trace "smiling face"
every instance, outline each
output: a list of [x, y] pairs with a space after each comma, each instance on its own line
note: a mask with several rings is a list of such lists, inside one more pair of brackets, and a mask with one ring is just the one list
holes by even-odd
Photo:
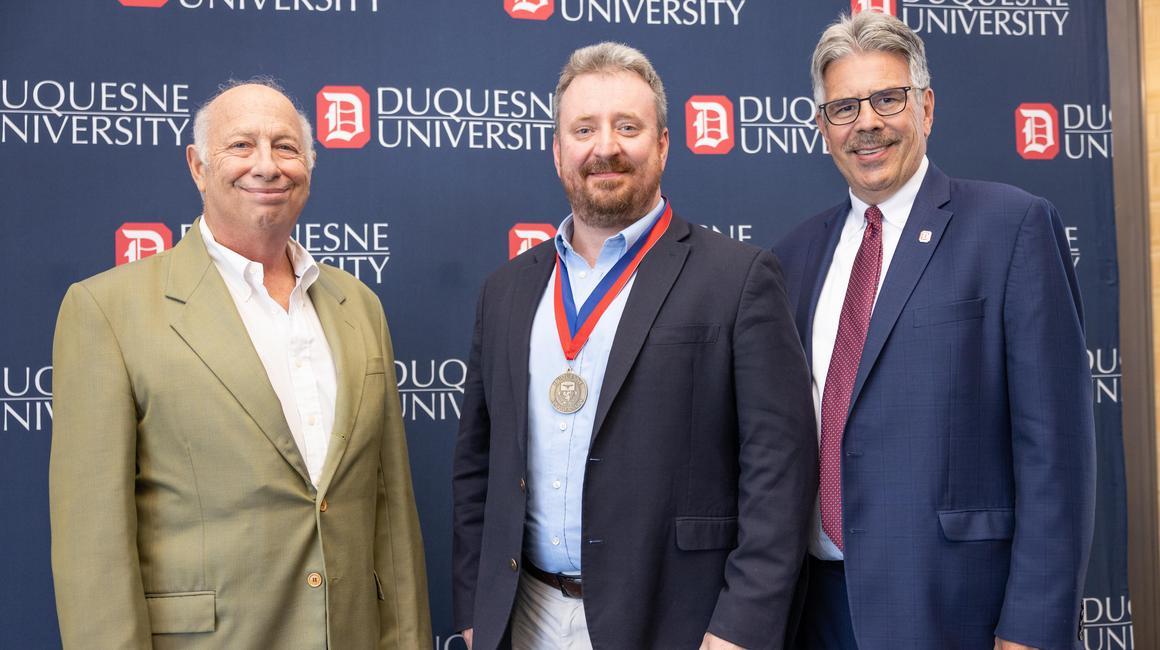
[[[856, 197], [872, 205], [881, 203], [898, 191], [916, 172], [926, 151], [926, 139], [930, 134], [933, 121], [934, 93], [929, 89], [910, 89], [906, 109], [899, 113], [886, 117], [879, 116], [867, 102], [862, 102], [857, 120], [849, 124], [833, 126], [819, 113], [817, 121], [837, 166]], [[906, 58], [896, 53], [875, 51], [848, 55], [828, 64], [824, 73], [825, 102], [846, 98], [866, 97], [880, 90], [911, 85]], [[920, 107], [916, 96], [919, 92], [923, 99]]]
[[660, 201], [660, 181], [666, 162], [669, 142], [668, 131], [658, 132], [656, 101], [649, 85], [639, 75], [629, 72], [583, 74], [576, 77], [558, 100], [560, 127], [554, 139], [553, 149], [556, 168], [576, 218], [591, 227], [605, 229], [622, 229], [642, 217]]
[[203, 162], [192, 145], [187, 148], [187, 159], [194, 181], [204, 198], [205, 218], [218, 239], [236, 240], [264, 232], [279, 235], [284, 231], [287, 237], [302, 210], [309, 193], [310, 177], [306, 145], [299, 117], [290, 101], [277, 91], [258, 85], [242, 85], [220, 94], [209, 106], [209, 120], [206, 138], [207, 161]]

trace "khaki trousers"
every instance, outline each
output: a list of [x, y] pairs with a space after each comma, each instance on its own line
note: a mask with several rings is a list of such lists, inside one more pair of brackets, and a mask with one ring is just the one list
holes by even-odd
[[583, 599], [566, 598], [559, 590], [549, 586], [525, 573], [521, 573], [511, 625], [512, 650], [591, 650], [592, 646], [590, 641], [585, 617]]

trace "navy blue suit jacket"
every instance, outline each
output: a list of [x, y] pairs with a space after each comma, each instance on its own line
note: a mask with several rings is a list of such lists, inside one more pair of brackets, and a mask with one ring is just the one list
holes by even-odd
[[[1041, 648], [1077, 648], [1078, 617], [1093, 528], [1095, 460], [1091, 384], [1079, 292], [1062, 224], [1052, 204], [1011, 186], [950, 178], [930, 165], [890, 265], [873, 312], [854, 388], [843, 443], [842, 472], [845, 567], [854, 632], [861, 650], [913, 648], [991, 648], [995, 636]], [[808, 360], [812, 354], [813, 313], [851, 203], [847, 201], [804, 222], [774, 248], [785, 268], [788, 293]]]
[[[696, 648], [707, 630], [750, 649], [780, 649], [805, 545], [817, 481], [816, 435], [806, 366], [786, 299], [781, 273], [772, 253], [730, 240], [677, 218], [640, 265], [616, 332], [597, 407], [583, 490], [582, 515], [584, 602], [589, 633], [595, 649]], [[516, 595], [527, 504], [528, 362], [532, 320], [554, 267], [555, 249], [550, 240], [509, 262], [489, 278], [481, 291], [454, 464], [453, 606], [456, 630], [473, 626], [475, 650], [491, 650], [502, 644]]]

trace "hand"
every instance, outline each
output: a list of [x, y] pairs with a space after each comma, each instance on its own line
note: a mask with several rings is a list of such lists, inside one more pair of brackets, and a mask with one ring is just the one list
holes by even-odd
[[706, 633], [703, 638], [699, 650], [744, 650], [742, 647], [720, 638], [710, 633]]
[[473, 628], [468, 628], [460, 632], [460, 634], [463, 638], [466, 644], [468, 650], [471, 650], [473, 641]]
[[994, 650], [1037, 650], [1031, 646], [1024, 645], [1019, 643], [1004, 640], [996, 636], [995, 641]]

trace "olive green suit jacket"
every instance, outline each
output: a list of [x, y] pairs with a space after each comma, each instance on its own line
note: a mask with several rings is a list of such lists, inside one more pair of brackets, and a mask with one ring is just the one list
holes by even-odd
[[327, 458], [317, 490], [312, 483], [264, 368], [195, 224], [172, 250], [89, 278], [70, 287], [61, 307], [54, 345], [54, 428], [50, 466], [52, 561], [61, 634], [66, 648], [431, 648], [424, 559], [395, 378], [392, 348], [382, 309], [374, 293], [349, 274], [325, 265], [309, 293], [327, 337], [337, 371], [336, 415]]

